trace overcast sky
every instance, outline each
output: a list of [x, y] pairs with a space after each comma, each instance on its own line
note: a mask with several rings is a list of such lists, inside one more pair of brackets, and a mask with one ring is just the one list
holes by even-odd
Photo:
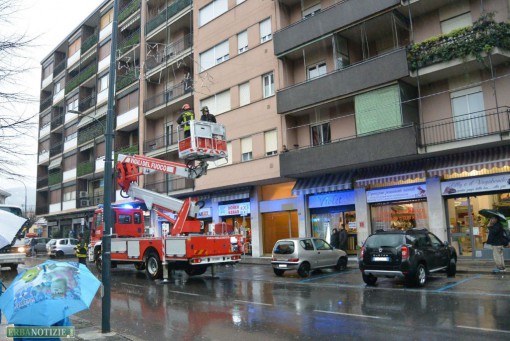
[[[18, 81], [24, 88], [27, 93], [38, 100], [40, 96], [41, 72], [41, 61], [86, 18], [105, 0], [17, 0], [13, 1], [20, 9], [10, 19], [11, 23], [9, 27], [1, 26], [3, 36], [10, 28], [13, 32], [24, 33], [30, 38], [38, 38], [33, 42], [33, 47], [24, 52], [28, 58], [28, 66], [33, 69], [22, 76]], [[25, 166], [18, 172], [26, 177], [23, 180], [28, 187], [35, 189], [37, 165], [37, 150], [38, 128], [33, 130], [33, 136], [22, 138], [31, 139], [30, 143], [34, 156], [27, 160]], [[0, 178], [0, 188], [9, 192], [9, 189], [24, 191], [23, 185], [18, 181], [13, 181]], [[16, 107], [19, 112], [38, 113], [39, 102]]]

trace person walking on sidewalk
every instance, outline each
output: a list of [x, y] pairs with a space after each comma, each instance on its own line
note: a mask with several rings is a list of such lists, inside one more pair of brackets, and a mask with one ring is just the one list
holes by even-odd
[[79, 242], [78, 243], [75, 247], [75, 252], [76, 256], [78, 259], [79, 263], [86, 265], [87, 249], [87, 245], [84, 238], [83, 237], [83, 233], [79, 233], [78, 238]]
[[494, 273], [505, 272], [504, 253], [504, 247], [508, 245], [508, 241], [506, 240], [502, 224], [499, 221], [496, 217], [492, 217], [489, 222], [488, 227], [489, 232], [488, 236], [487, 243], [492, 246], [493, 253], [493, 257], [496, 267], [493, 271]]
[[347, 232], [345, 228], [345, 224], [342, 223], [341, 226], [339, 233], [338, 240], [339, 238], [338, 247], [338, 248], [346, 252], [347, 252], [347, 244], [348, 236]]

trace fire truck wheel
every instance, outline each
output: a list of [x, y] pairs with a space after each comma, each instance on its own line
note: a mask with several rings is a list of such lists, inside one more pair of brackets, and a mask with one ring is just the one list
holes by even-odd
[[205, 273], [207, 269], [207, 265], [199, 265], [191, 266], [193, 265], [188, 265], [185, 269], [186, 274], [189, 276], [196, 276], [201, 275]]
[[145, 270], [145, 263], [135, 263], [134, 266], [136, 270]]
[[146, 275], [149, 279], [153, 280], [158, 279], [162, 277], [162, 265], [159, 257], [157, 253], [153, 251], [151, 251], [146, 255], [145, 260], [145, 267]]

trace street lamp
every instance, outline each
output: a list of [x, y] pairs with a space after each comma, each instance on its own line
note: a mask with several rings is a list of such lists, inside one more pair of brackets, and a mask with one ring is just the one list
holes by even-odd
[[13, 180], [21, 182], [24, 186], [25, 190], [25, 194], [24, 201], [25, 199], [24, 214], [25, 218], [27, 218], [27, 189], [26, 185], [22, 180], [14, 178], [10, 177], [12, 178], [8, 178], [8, 180]]

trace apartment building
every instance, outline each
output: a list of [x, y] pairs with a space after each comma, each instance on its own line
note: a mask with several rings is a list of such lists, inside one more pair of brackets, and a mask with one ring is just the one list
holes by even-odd
[[284, 121], [283, 140], [290, 150], [280, 155], [281, 177], [297, 179], [291, 193], [303, 198], [304, 206], [298, 208], [298, 215], [306, 217], [305, 230], [312, 235], [328, 238], [332, 228], [344, 223], [349, 232], [349, 252], [353, 253], [369, 234], [378, 229], [424, 227], [453, 244], [462, 256], [478, 258], [492, 256], [483, 246], [487, 237], [486, 220], [477, 213], [482, 208], [496, 209], [509, 216], [510, 169], [509, 138], [509, 47], [504, 37], [509, 25], [509, 4], [505, 1], [488, 0], [412, 1], [388, 0], [305, 1], [279, 0], [281, 30], [274, 33], [275, 54], [281, 63], [277, 95], [277, 111]]

